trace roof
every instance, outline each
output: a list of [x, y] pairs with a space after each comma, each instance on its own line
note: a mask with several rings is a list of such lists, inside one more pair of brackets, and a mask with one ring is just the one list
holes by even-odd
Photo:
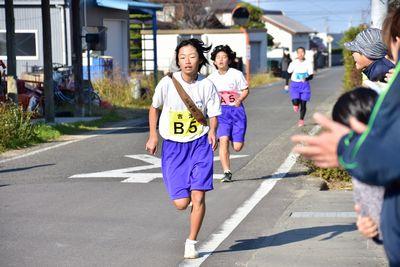
[[[191, 35], [202, 34], [225, 34], [240, 33], [244, 32], [240, 29], [233, 28], [229, 28], [227, 29], [173, 29], [159, 30], [158, 29], [157, 34], [163, 35], [161, 34], [187, 34]], [[266, 33], [268, 31], [265, 29], [247, 29], [248, 34], [249, 33], [255, 33], [262, 32]], [[152, 31], [144, 30], [140, 33], [145, 35], [148, 34], [152, 34]]]
[[[13, 3], [14, 6], [36, 6], [41, 5], [41, 0], [14, 0]], [[49, 0], [49, 4], [52, 5], [65, 5], [67, 1], [68, 0]], [[4, 6], [5, 4], [5, 0], [0, 0], [0, 6]]]
[[272, 24], [282, 29], [287, 31], [292, 34], [305, 33], [311, 33], [315, 32], [315, 31], [299, 22], [292, 19], [286, 16], [281, 12], [276, 14], [272, 14], [267, 12], [268, 13], [263, 16], [263, 20], [264, 22]]
[[123, 0], [96, 0], [97, 5], [103, 7], [116, 9], [123, 10], [127, 10], [130, 8], [135, 8], [153, 10], [163, 10], [163, 5], [154, 3], [137, 1]]
[[231, 13], [233, 10], [241, 1], [229, 0], [212, 0], [210, 4], [211, 10], [213, 10], [217, 13], [224, 13], [226, 12]]
[[[209, 4], [212, 10], [217, 13], [227, 13], [225, 12], [231, 13], [233, 9], [237, 6], [237, 4], [241, 2], [242, 1], [232, 0], [209, 0]], [[149, 2], [165, 4], [172, 5], [182, 5], [182, 0], [149, 0]]]

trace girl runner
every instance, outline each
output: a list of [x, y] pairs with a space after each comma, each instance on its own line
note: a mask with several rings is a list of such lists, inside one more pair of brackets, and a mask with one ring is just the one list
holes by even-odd
[[240, 71], [230, 67], [230, 64], [235, 60], [236, 55], [228, 45], [219, 45], [213, 50], [211, 57], [217, 70], [207, 77], [213, 82], [216, 87], [221, 99], [222, 111], [222, 115], [218, 117], [219, 125], [217, 134], [220, 144], [219, 154], [222, 167], [224, 172], [224, 176], [221, 181], [224, 182], [232, 182], [232, 174], [230, 168], [230, 157], [229, 144], [232, 142], [233, 149], [237, 152], [243, 148], [247, 123], [246, 115], [244, 107], [242, 103], [245, 100], [249, 93], [248, 84], [243, 75]]
[[153, 155], [157, 152], [158, 140], [156, 128], [160, 106], [163, 106], [159, 124], [159, 133], [164, 140], [162, 148], [162, 170], [164, 183], [172, 201], [178, 210], [185, 210], [192, 201], [190, 220], [190, 232], [185, 244], [184, 258], [198, 258], [198, 253], [195, 246], [197, 237], [205, 214], [205, 192], [213, 189], [213, 151], [217, 146], [216, 138], [217, 118], [221, 113], [220, 102], [217, 91], [211, 81], [198, 73], [202, 66], [209, 64], [204, 54], [209, 51], [211, 47], [206, 47], [203, 42], [196, 39], [183, 40], [177, 47], [175, 60], [181, 71], [173, 73], [173, 77], [180, 83], [197, 107], [204, 115], [209, 117], [209, 126], [203, 126], [191, 114], [180, 97], [170, 77], [166, 76], [157, 85], [149, 112], [149, 121], [150, 133], [146, 146], [146, 150]]
[[311, 90], [309, 80], [313, 79], [313, 64], [305, 59], [305, 48], [300, 47], [296, 49], [297, 53], [297, 58], [293, 61], [290, 64], [287, 71], [291, 74], [291, 80], [289, 89], [294, 111], [298, 113], [300, 108], [300, 119], [297, 126], [301, 127], [304, 126], [304, 119], [306, 112], [306, 106], [307, 102], [311, 100]]

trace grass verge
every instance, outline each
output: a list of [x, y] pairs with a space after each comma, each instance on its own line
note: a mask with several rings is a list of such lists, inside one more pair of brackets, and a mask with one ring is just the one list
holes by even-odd
[[304, 157], [300, 156], [299, 162], [307, 167], [308, 174], [312, 176], [321, 178], [326, 181], [330, 190], [351, 190], [352, 188], [351, 177], [345, 169], [339, 168], [322, 168], [318, 167], [310, 160], [304, 158]]
[[251, 89], [255, 88], [271, 83], [276, 82], [280, 80], [280, 78], [276, 77], [273, 76], [272, 73], [259, 73], [257, 74], [251, 75], [250, 83], [250, 87]]

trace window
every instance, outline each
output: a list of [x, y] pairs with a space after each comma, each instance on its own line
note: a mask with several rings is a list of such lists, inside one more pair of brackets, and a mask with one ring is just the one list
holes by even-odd
[[[16, 52], [17, 59], [30, 60], [38, 60], [37, 30], [15, 30]], [[5, 30], [0, 30], [0, 59], [6, 59], [7, 52], [6, 47], [6, 34]]]

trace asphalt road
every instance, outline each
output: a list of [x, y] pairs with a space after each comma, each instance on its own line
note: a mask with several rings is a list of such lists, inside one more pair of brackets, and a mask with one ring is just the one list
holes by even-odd
[[[159, 175], [160, 171], [158, 158], [145, 157], [144, 145], [147, 138], [147, 123], [144, 119], [121, 130], [84, 139], [18, 159], [5, 161], [0, 156], [0, 266], [176, 266], [182, 261], [184, 242], [188, 233], [188, 211], [178, 212], [172, 207]], [[319, 72], [311, 83], [313, 93], [306, 118], [306, 127], [297, 130], [298, 115], [293, 112], [288, 95], [283, 92], [281, 84], [252, 90], [245, 104], [248, 116], [248, 131], [245, 148], [238, 154], [244, 157], [232, 159], [232, 169], [237, 181], [229, 184], [222, 184], [215, 179], [215, 189], [207, 195], [207, 213], [199, 238], [200, 244], [216, 231], [219, 227], [258, 187], [264, 180], [280, 166], [290, 151], [291, 144], [288, 138], [282, 138], [280, 149], [266, 149], [269, 156], [256, 170], [242, 171], [262, 150], [289, 130], [300, 132], [307, 131], [313, 127], [310, 117], [314, 109], [340, 90], [343, 73], [342, 67]], [[287, 204], [296, 192], [296, 182], [289, 179], [277, 183], [274, 189], [249, 215], [249, 219], [263, 227], [274, 224]], [[224, 257], [224, 250], [220, 250], [205, 261], [205, 265], [213, 266], [212, 261], [218, 262], [218, 257]], [[239, 227], [231, 234], [243, 236], [252, 229]], [[215, 173], [221, 173], [220, 163], [216, 160]], [[263, 211], [268, 205], [268, 217]]]

